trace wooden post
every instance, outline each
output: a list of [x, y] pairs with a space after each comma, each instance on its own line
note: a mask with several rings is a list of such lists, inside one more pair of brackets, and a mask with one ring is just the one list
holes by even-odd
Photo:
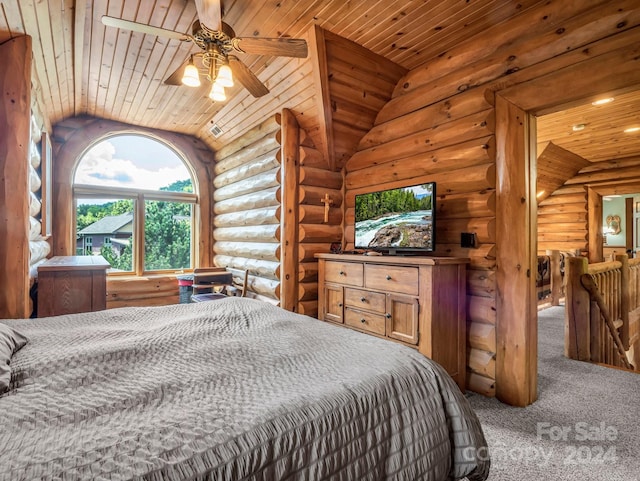
[[603, 249], [604, 239], [602, 231], [603, 208], [602, 203], [602, 195], [594, 189], [590, 187], [588, 189], [588, 217], [589, 239], [588, 247], [589, 249], [589, 263], [597, 263], [603, 261]]
[[537, 394], [537, 306], [535, 282], [536, 242], [536, 220], [537, 210], [535, 187], [535, 119], [518, 107], [498, 95], [496, 99], [496, 245], [501, 246], [497, 251], [497, 295], [496, 306], [498, 315], [496, 329], [496, 397], [509, 405], [525, 406], [535, 401]]
[[626, 251], [633, 250], [634, 248], [634, 230], [632, 226], [634, 225], [634, 198], [625, 198], [625, 214], [624, 216], [626, 228], [625, 237], [625, 241]]
[[[630, 331], [629, 327], [630, 322], [631, 300], [631, 294], [629, 258], [627, 254], [624, 254], [615, 256], [617, 261], [621, 262], [621, 288], [620, 297], [621, 303], [620, 308], [622, 324], [621, 333], [620, 337], [625, 351], [629, 350], [630, 346]], [[628, 226], [626, 230], [631, 230]], [[627, 226], [633, 225], [628, 223]]]
[[567, 278], [565, 304], [565, 356], [572, 359], [587, 361], [591, 360], [590, 347], [590, 299], [589, 294], [581, 284], [581, 276], [588, 272], [588, 259], [583, 257], [570, 257], [568, 260], [566, 274]]
[[30, 138], [32, 39], [28, 36], [20, 36], [0, 44], [0, 93], [2, 97], [0, 104], [0, 265], [0, 318], [25, 318], [30, 316], [29, 277], [29, 158]]
[[557, 250], [546, 251], [550, 258], [551, 278], [551, 305], [556, 306], [560, 306], [560, 299], [562, 295], [562, 279], [560, 263], [561, 263], [561, 259], [560, 252]]
[[286, 310], [295, 311], [298, 300], [298, 226], [299, 200], [298, 196], [299, 172], [299, 146], [300, 133], [299, 126], [293, 113], [287, 109], [283, 109], [281, 130], [282, 134], [281, 179], [281, 225], [280, 229], [281, 257], [281, 267], [280, 306]]

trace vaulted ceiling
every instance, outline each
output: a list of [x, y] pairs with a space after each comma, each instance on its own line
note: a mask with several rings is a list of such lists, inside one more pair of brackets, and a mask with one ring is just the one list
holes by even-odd
[[[278, 111], [284, 106], [303, 104], [296, 96], [310, 94], [298, 83], [311, 81], [307, 60], [242, 55], [242, 59], [272, 91], [269, 95], [256, 100], [240, 87], [233, 87], [229, 101], [214, 104], [207, 98], [207, 88], [194, 89], [164, 85], [163, 80], [179, 67], [193, 50], [193, 44], [104, 26], [101, 22], [102, 15], [109, 15], [181, 32], [189, 32], [197, 16], [194, 0], [117, 0], [101, 1], [79, 0], [2, 0], [0, 12], [0, 42], [25, 32], [33, 37], [34, 64], [47, 117], [52, 125], [73, 115], [86, 114], [149, 127], [188, 133], [201, 138], [215, 150], [264, 117]], [[366, 47], [408, 69], [414, 68], [467, 38], [526, 9], [541, 0], [487, 0], [479, 2], [402, 0], [398, 1], [347, 0], [223, 0], [224, 21], [232, 26], [238, 36], [281, 37], [305, 37], [311, 26], [315, 24]], [[216, 140], [208, 130], [215, 123], [224, 131]]]
[[[66, 118], [86, 114], [138, 125], [190, 134], [205, 141], [213, 150], [217, 150], [283, 107], [291, 108], [311, 131], [322, 120], [318, 106], [321, 101], [313, 73], [312, 59], [297, 59], [244, 55], [238, 55], [272, 92], [256, 100], [243, 87], [233, 87], [226, 102], [213, 103], [207, 96], [208, 89], [165, 85], [163, 81], [183, 63], [196, 48], [191, 43], [103, 26], [101, 16], [108, 15], [181, 32], [189, 32], [197, 17], [194, 0], [0, 0], [0, 42], [25, 33], [33, 37], [34, 63], [34, 90], [49, 127]], [[451, 47], [483, 32], [488, 26], [502, 23], [545, 0], [395, 0], [223, 0], [224, 19], [240, 37], [300, 37], [311, 41], [312, 26], [316, 25], [356, 43], [408, 70], [413, 69], [446, 52]], [[635, 121], [639, 111], [637, 98], [624, 109], [635, 109]], [[215, 124], [222, 132], [217, 138], [209, 131]], [[562, 133], [551, 128], [545, 139]], [[600, 152], [595, 161], [607, 156], [607, 152]], [[549, 123], [561, 125], [561, 119]]]

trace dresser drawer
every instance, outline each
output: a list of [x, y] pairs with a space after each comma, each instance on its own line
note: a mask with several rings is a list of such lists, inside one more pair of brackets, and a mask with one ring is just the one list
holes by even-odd
[[331, 282], [346, 285], [362, 287], [363, 285], [363, 265], [359, 263], [337, 262], [325, 262], [325, 282]]
[[365, 265], [365, 287], [386, 292], [394, 292], [417, 296], [419, 292], [419, 276], [417, 267], [382, 265]]
[[350, 307], [369, 310], [380, 313], [386, 313], [386, 294], [379, 292], [373, 292], [360, 289], [349, 288], [345, 288], [344, 296], [345, 306]]
[[345, 312], [344, 321], [345, 325], [381, 335], [385, 335], [386, 319], [384, 315], [367, 312], [349, 308], [345, 308]]

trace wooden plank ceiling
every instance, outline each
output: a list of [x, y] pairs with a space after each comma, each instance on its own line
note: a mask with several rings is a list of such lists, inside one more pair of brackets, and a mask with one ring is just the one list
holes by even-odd
[[[48, 0], [0, 0], [0, 42], [25, 33], [33, 37], [34, 61], [34, 86], [48, 126], [75, 115], [87, 114], [137, 125], [191, 134], [204, 140], [215, 151], [262, 120], [285, 107], [292, 109], [297, 117], [308, 119], [301, 124], [313, 126], [309, 118], [319, 118], [320, 95], [314, 83], [310, 60], [238, 55], [272, 92], [256, 100], [239, 86], [233, 87], [226, 102], [214, 103], [208, 99], [206, 86], [196, 89], [164, 85], [163, 81], [182, 64], [194, 48], [192, 44], [104, 26], [100, 20], [103, 14], [188, 33], [197, 16], [193, 0]], [[545, 0], [480, 0], [472, 2], [457, 0], [349, 0], [224, 0], [224, 21], [233, 27], [237, 36], [277, 37], [282, 36], [306, 38], [314, 24], [363, 46], [409, 70], [416, 68], [460, 42], [483, 32], [488, 26], [504, 22]], [[593, 162], [611, 155], [601, 149], [596, 157], [584, 156]], [[215, 124], [223, 131], [217, 139], [208, 130]], [[559, 126], [544, 138], [562, 133]], [[561, 140], [555, 144], [570, 150]], [[559, 118], [549, 122], [561, 125]]]
[[[624, 132], [628, 129], [640, 128], [640, 90], [625, 93], [590, 99], [584, 104], [539, 117], [537, 123], [538, 154], [542, 153], [546, 146], [550, 142], [591, 162], [597, 162], [632, 157], [640, 157], [640, 131]], [[600, 105], [593, 105], [592, 102], [606, 98], [614, 100]]]

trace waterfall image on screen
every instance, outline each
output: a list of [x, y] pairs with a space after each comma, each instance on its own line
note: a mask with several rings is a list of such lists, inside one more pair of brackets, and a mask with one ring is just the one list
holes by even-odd
[[434, 218], [433, 201], [435, 194], [435, 183], [428, 183], [414, 186], [373, 192], [356, 196], [355, 203], [355, 247], [359, 249], [412, 250], [425, 250], [430, 251], [434, 249]]

